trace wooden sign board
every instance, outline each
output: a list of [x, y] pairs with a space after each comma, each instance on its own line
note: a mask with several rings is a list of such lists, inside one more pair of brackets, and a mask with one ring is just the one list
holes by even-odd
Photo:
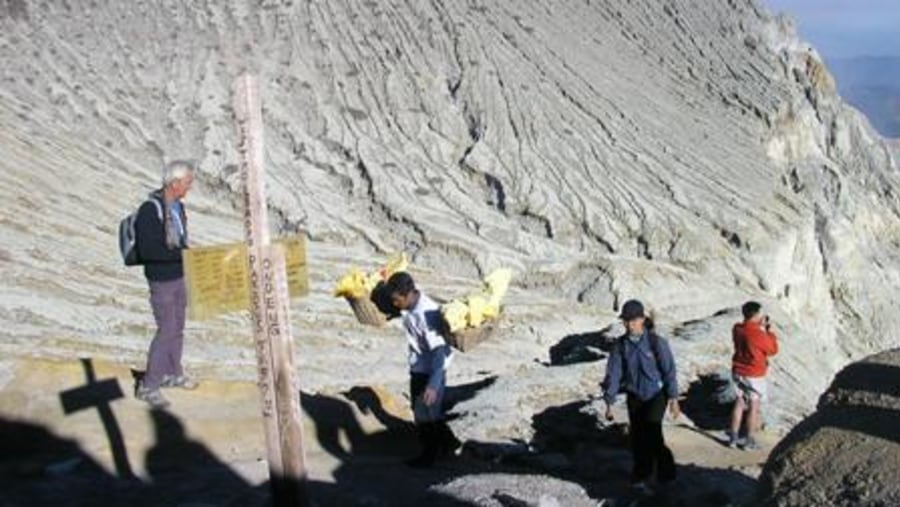
[[[226, 313], [248, 310], [250, 293], [248, 264], [248, 248], [246, 243], [230, 244], [186, 249], [183, 253], [189, 319], [194, 320], [204, 320]], [[308, 271], [306, 257], [306, 243], [304, 237], [297, 236], [277, 241], [284, 248], [290, 298], [305, 297], [309, 293]]]

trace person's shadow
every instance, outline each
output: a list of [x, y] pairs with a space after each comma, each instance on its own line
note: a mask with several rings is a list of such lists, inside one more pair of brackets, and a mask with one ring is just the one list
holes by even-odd
[[197, 502], [214, 505], [260, 504], [260, 498], [250, 502], [249, 495], [258, 497], [261, 492], [253, 492], [250, 484], [202, 444], [188, 438], [183, 425], [177, 417], [165, 410], [153, 410], [149, 412], [153, 422], [157, 443], [147, 453], [145, 459], [146, 469], [160, 505], [192, 503]]
[[[391, 457], [397, 459], [412, 452], [417, 444], [412, 423], [386, 411], [377, 393], [371, 387], [356, 387], [345, 393], [346, 399], [321, 394], [301, 393], [301, 405], [305, 413], [315, 423], [315, 437], [322, 449], [339, 460], [345, 461], [374, 456]], [[363, 415], [371, 414], [384, 428], [369, 432], [364, 430], [351, 406], [351, 400]]]
[[[429, 505], [433, 507], [472, 505], [431, 489], [435, 485], [444, 483], [458, 477], [498, 471], [507, 467], [488, 461], [463, 457], [446, 458], [428, 469], [415, 469], [403, 465], [404, 459], [415, 456], [420, 449], [412, 422], [408, 418], [409, 408], [407, 400], [401, 396], [393, 396], [386, 390], [365, 386], [357, 386], [337, 395], [301, 393], [301, 407], [315, 425], [315, 438], [323, 450], [340, 461], [339, 465], [332, 471], [335, 483], [313, 483], [311, 488], [314, 497], [323, 505]], [[445, 407], [475, 397], [478, 391], [492, 384], [496, 379], [491, 377], [474, 382], [447, 388]], [[374, 419], [365, 423], [364, 418]]]
[[[346, 403], [338, 399], [325, 395], [301, 392], [300, 398], [302, 410], [315, 422], [315, 439], [324, 450], [336, 458], [344, 459], [349, 457], [350, 451], [358, 447], [365, 437], [363, 431], [351, 409]], [[341, 439], [342, 434], [348, 442], [351, 449], [345, 449]]]
[[496, 375], [492, 375], [477, 381], [458, 385], [449, 385], [446, 389], [443, 406], [445, 413], [448, 413], [448, 417], [451, 418], [455, 415], [449, 412], [459, 404], [469, 400], [475, 398], [480, 391], [492, 385], [496, 382], [498, 377]]
[[0, 505], [7, 507], [50, 505], [61, 507], [78, 507], [98, 505], [126, 505], [130, 507], [152, 507], [174, 505], [194, 505], [260, 507], [268, 504], [270, 495], [268, 482], [255, 487], [235, 472], [202, 444], [188, 438], [181, 422], [173, 415], [164, 411], [150, 411], [157, 441], [146, 455], [147, 479], [110, 473], [75, 441], [60, 437], [41, 425], [0, 417], [0, 492]]
[[[413, 426], [412, 422], [388, 411], [385, 407], [385, 403], [386, 393], [368, 386], [355, 386], [343, 393], [343, 396], [354, 403], [359, 410], [365, 415], [371, 415], [375, 417], [381, 425], [390, 430], [413, 431]], [[400, 407], [398, 407], [391, 407], [396, 409]]]

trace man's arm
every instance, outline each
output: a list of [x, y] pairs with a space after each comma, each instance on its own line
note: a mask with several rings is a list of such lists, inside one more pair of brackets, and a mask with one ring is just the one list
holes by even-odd
[[772, 356], [776, 355], [779, 351], [779, 347], [777, 339], [777, 336], [774, 331], [768, 330], [766, 332], [768, 340], [768, 348], [766, 352], [767, 356]]
[[159, 216], [157, 206], [154, 202], [148, 201], [143, 203], [138, 212], [137, 220], [135, 225], [136, 231], [138, 253], [142, 263], [152, 264], [159, 263], [177, 263], [182, 261], [182, 253], [180, 249], [168, 249], [166, 245], [165, 230], [163, 223]]
[[777, 338], [774, 332], [751, 327], [751, 328], [747, 330], [747, 337], [751, 346], [760, 350], [767, 356], [775, 356], [778, 352], [778, 345]]
[[444, 371], [446, 367], [446, 361], [451, 352], [448, 345], [444, 345], [434, 349], [432, 349], [432, 359], [429, 379], [427, 387], [438, 391], [444, 387], [445, 379]]
[[444, 386], [445, 378], [444, 371], [446, 368], [447, 359], [452, 353], [449, 346], [444, 338], [440, 335], [441, 316], [439, 310], [432, 310], [424, 312], [425, 322], [425, 341], [432, 354], [432, 362], [430, 366], [430, 374], [428, 387], [438, 390]]
[[622, 362], [623, 358], [620, 345], [616, 343], [611, 351], [607, 361], [606, 375], [601, 385], [604, 392], [604, 399], [608, 405], [612, 405], [615, 401], [620, 389], [621, 383], [621, 379], [623, 372]]
[[659, 350], [659, 366], [667, 398], [670, 400], [677, 399], [679, 394], [677, 381], [676, 368], [673, 354], [667, 340], [660, 337], [657, 339]]

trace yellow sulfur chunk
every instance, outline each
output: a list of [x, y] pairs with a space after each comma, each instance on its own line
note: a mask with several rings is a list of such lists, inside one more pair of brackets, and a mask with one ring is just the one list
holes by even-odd
[[371, 293], [380, 281], [385, 281], [393, 274], [400, 271], [404, 271], [408, 268], [409, 264], [406, 254], [402, 252], [391, 257], [385, 265], [369, 274], [367, 274], [359, 268], [354, 268], [342, 277], [339, 280], [333, 292], [335, 297], [345, 297], [359, 299], [368, 298]]
[[442, 305], [441, 310], [444, 318], [448, 325], [451, 332], [456, 332], [466, 327], [467, 323], [467, 319], [469, 311], [468, 306], [457, 300]]
[[368, 275], [365, 280], [365, 286], [368, 293], [372, 293], [371, 292], [382, 278], [377, 271]]
[[467, 297], [469, 314], [468, 315], [468, 323], [470, 327], [479, 327], [483, 322], [485, 317], [484, 313], [487, 306], [487, 300], [482, 296], [476, 295]]
[[405, 252], [402, 252], [391, 257], [384, 267], [381, 269], [384, 281], [388, 279], [395, 273], [405, 271], [408, 269], [409, 264], [407, 256]]
[[495, 270], [485, 277], [484, 282], [486, 295], [488, 299], [488, 306], [496, 309], [499, 313], [500, 303], [507, 291], [513, 274], [511, 269], [505, 268], [501, 268]]
[[334, 297], [340, 297], [363, 298], [367, 297], [371, 290], [368, 286], [368, 281], [364, 272], [360, 269], [354, 268], [339, 280], [334, 291]]

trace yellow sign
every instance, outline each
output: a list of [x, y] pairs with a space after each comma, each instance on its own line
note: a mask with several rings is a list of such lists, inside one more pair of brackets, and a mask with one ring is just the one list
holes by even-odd
[[276, 242], [283, 245], [284, 250], [289, 293], [291, 298], [296, 298], [308, 295], [309, 291], [309, 285], [305, 237], [296, 236], [284, 239]]
[[[247, 245], [243, 243], [232, 244], [188, 249], [183, 252], [183, 257], [189, 316], [191, 320], [204, 320], [220, 314], [249, 309], [249, 262]], [[301, 237], [292, 237], [275, 242], [284, 248], [289, 291], [291, 298], [306, 296], [309, 290], [305, 238]]]

